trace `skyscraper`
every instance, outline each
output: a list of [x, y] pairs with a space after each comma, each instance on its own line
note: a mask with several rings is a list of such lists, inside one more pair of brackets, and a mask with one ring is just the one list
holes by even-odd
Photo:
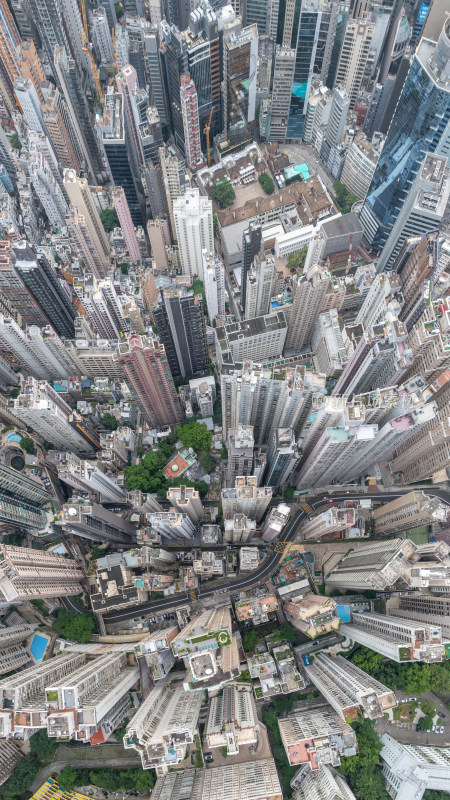
[[175, 224], [176, 236], [178, 242], [180, 262], [183, 274], [203, 280], [203, 251], [214, 253], [212, 203], [209, 198], [201, 196], [198, 189], [190, 189], [182, 196], [173, 201], [173, 215]]
[[26, 547], [18, 547], [1, 544], [0, 549], [2, 560], [0, 568], [0, 592], [3, 597], [4, 601], [24, 600], [41, 597], [56, 597], [69, 594], [78, 595], [81, 591], [81, 581], [84, 577], [82, 569], [72, 560], [68, 559], [61, 555], [55, 555], [47, 551], [39, 551]]
[[14, 80], [21, 74], [20, 69], [20, 59], [19, 55], [20, 35], [9, 7], [6, 0], [1, 0], [0, 7], [0, 96], [7, 108], [11, 111], [16, 108], [16, 100], [14, 96]]
[[140, 249], [137, 240], [136, 234], [126, 196], [123, 187], [119, 187], [113, 190], [112, 195], [113, 202], [125, 240], [126, 247], [131, 260], [135, 262], [140, 261], [141, 257]]
[[127, 383], [135, 394], [139, 404], [148, 423], [153, 427], [159, 428], [168, 425], [172, 425], [181, 421], [183, 414], [180, 401], [174, 384], [164, 346], [155, 339], [131, 334], [127, 342], [120, 343], [117, 359], [125, 374]]
[[84, 219], [84, 224], [88, 227], [92, 241], [95, 245], [96, 255], [99, 263], [99, 267], [105, 275], [109, 269], [110, 261], [110, 246], [108, 238], [101, 222], [100, 217], [93, 199], [89, 185], [87, 180], [77, 176], [74, 170], [70, 169], [64, 169], [64, 186], [71, 204]]
[[190, 375], [205, 371], [208, 367], [209, 360], [203, 311], [202, 295], [196, 295], [182, 287], [169, 287], [161, 291], [161, 302], [152, 309], [159, 336], [164, 348], [171, 372], [174, 377]]
[[242, 250], [241, 304], [241, 309], [245, 312], [246, 304], [247, 277], [254, 259], [257, 254], [261, 249], [262, 245], [262, 233], [261, 224], [256, 221], [250, 221], [248, 229], [244, 231], [243, 235]]
[[258, 44], [258, 26], [254, 24], [242, 29], [240, 33], [224, 34], [224, 99], [223, 118], [227, 149], [234, 149], [253, 139], [255, 122]]
[[367, 19], [348, 19], [336, 74], [336, 83], [344, 87], [350, 101], [350, 109], [354, 107], [358, 95], [361, 90], [367, 69], [368, 60], [370, 55], [372, 39], [375, 31], [375, 25]]
[[250, 319], [268, 314], [271, 310], [270, 301], [273, 295], [274, 291], [276, 275], [274, 259], [260, 252], [255, 257], [252, 265], [247, 273], [246, 291], [245, 294], [246, 298], [244, 315], [245, 319]]
[[275, 57], [271, 106], [269, 138], [270, 141], [284, 141], [286, 137], [290, 106], [296, 58], [296, 54], [295, 49], [278, 45], [275, 52]]
[[376, 168], [360, 217], [368, 244], [375, 251], [382, 250], [405, 202], [413, 182], [421, 167], [427, 152], [446, 153], [448, 148], [450, 113], [450, 87], [447, 80], [448, 66], [450, 59], [450, 20], [447, 19], [437, 43], [422, 38], [417, 48], [393, 116], [384, 147]]
[[189, 168], [194, 171], [204, 165], [205, 161], [202, 153], [198, 109], [198, 98], [196, 89], [194, 83], [189, 75], [181, 75], [181, 83], [180, 96], [184, 133], [186, 162]]
[[225, 275], [223, 262], [219, 257], [207, 254], [205, 250], [203, 261], [203, 279], [205, 290], [208, 317], [212, 325], [217, 315], [225, 316]]
[[[321, 20], [321, 6], [318, 0], [305, 0], [301, 3], [289, 1], [286, 5], [286, 15], [283, 39], [283, 43], [285, 43], [296, 51], [296, 55], [287, 133], [287, 138], [302, 138], [307, 104], [311, 87], [311, 81], [315, 60]], [[288, 13], [288, 5], [292, 18]]]
[[253, 427], [248, 425], [238, 425], [237, 427], [230, 430], [228, 437], [228, 484], [233, 487], [238, 476], [246, 477], [252, 474], [253, 468], [253, 452], [254, 448]]

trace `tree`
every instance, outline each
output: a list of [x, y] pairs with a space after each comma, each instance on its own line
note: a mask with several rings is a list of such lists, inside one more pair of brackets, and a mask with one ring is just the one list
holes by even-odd
[[159, 448], [160, 452], [164, 455], [165, 459], [169, 459], [171, 457], [172, 453], [172, 445], [166, 440], [164, 440], [160, 442]]
[[27, 453], [31, 455], [36, 453], [34, 441], [29, 437], [22, 437], [19, 444], [22, 449]]
[[221, 453], [221, 458], [222, 460], [226, 460], [228, 457], [228, 450], [224, 442], [222, 442]]
[[230, 182], [225, 178], [221, 178], [214, 186], [211, 191], [212, 198], [218, 202], [221, 208], [224, 208], [232, 206], [236, 198], [235, 192]]
[[70, 765], [66, 765], [61, 771], [58, 776], [58, 782], [61, 787], [67, 792], [72, 790], [77, 783], [78, 779], [78, 772], [71, 767]]
[[214, 468], [215, 468], [216, 464], [215, 459], [211, 456], [209, 452], [205, 451], [201, 451], [199, 457], [199, 461], [206, 473], [211, 473]]
[[419, 719], [418, 723], [420, 730], [424, 731], [428, 731], [432, 729], [433, 723], [433, 717], [430, 715], [425, 715]]
[[116, 419], [113, 415], [109, 413], [104, 413], [101, 418], [101, 423], [107, 430], [114, 431], [118, 428], [118, 423]]
[[92, 635], [95, 631], [96, 627], [94, 616], [89, 613], [78, 613], [73, 611], [69, 611], [59, 608], [56, 614], [56, 617], [53, 623], [53, 627], [66, 639], [82, 643], [90, 641]]
[[106, 553], [106, 549], [98, 547], [94, 547], [91, 551], [91, 558], [95, 560], [96, 559], [103, 557]]
[[132, 465], [124, 468], [125, 484], [127, 491], [140, 490], [144, 492], [149, 491], [150, 473], [141, 465]]
[[101, 221], [106, 232], [111, 232], [115, 228], [119, 226], [119, 222], [116, 211], [115, 209], [105, 209], [100, 216]]
[[357, 718], [352, 725], [356, 734], [358, 745], [358, 756], [343, 757], [338, 771], [346, 777], [355, 795], [358, 800], [388, 800], [389, 796], [386, 790], [383, 777], [378, 767], [379, 755], [382, 745], [371, 720]]
[[286, 500], [291, 499], [293, 498], [295, 490], [293, 487], [289, 487], [284, 490], [284, 497]]
[[121, 19], [123, 17], [124, 13], [124, 11], [123, 6], [121, 2], [115, 4], [115, 9], [117, 20]]
[[155, 783], [155, 775], [153, 770], [136, 770], [132, 772], [137, 772], [134, 782], [135, 787], [138, 792], [143, 793], [149, 794], [153, 788]]
[[343, 214], [349, 213], [353, 205], [357, 200], [356, 195], [349, 193], [344, 184], [337, 180], [333, 182], [333, 187], [336, 194], [336, 202], [340, 209]]
[[58, 746], [58, 741], [54, 739], [50, 739], [47, 735], [46, 730], [41, 730], [31, 736], [29, 741], [30, 745], [30, 752], [34, 754], [39, 760], [44, 761], [51, 758], [54, 754]]
[[213, 232], [214, 236], [215, 236], [217, 232], [217, 228], [218, 222], [216, 214], [213, 211]]
[[194, 292], [195, 295], [202, 294], [203, 306], [205, 310], [207, 306], [206, 293], [204, 287], [204, 283], [200, 280], [196, 279], [191, 286], [190, 290]]
[[254, 629], [244, 633], [242, 639], [243, 646], [246, 652], [252, 652], [260, 641], [260, 637], [256, 630]]
[[436, 704], [430, 699], [426, 699], [421, 702], [421, 709], [425, 715], [430, 715], [433, 719], [436, 714], [437, 709], [436, 708]]
[[16, 131], [10, 137], [10, 143], [12, 148], [19, 151], [19, 156], [22, 148], [22, 145], [19, 137]]
[[279, 629], [272, 634], [272, 638], [277, 641], [285, 640], [289, 643], [292, 644], [297, 641], [296, 632], [295, 628], [289, 624], [282, 624]]
[[28, 790], [35, 778], [39, 768], [39, 763], [34, 754], [30, 753], [20, 760], [15, 767], [11, 775], [1, 787], [1, 795], [5, 798], [19, 796]]
[[212, 434], [208, 429], [205, 423], [199, 423], [196, 419], [192, 419], [178, 428], [178, 439], [187, 447], [191, 447], [197, 450], [208, 451], [211, 449], [212, 439]]
[[292, 274], [301, 272], [303, 269], [308, 249], [306, 245], [298, 251], [293, 252], [288, 255], [287, 266], [289, 270]]
[[259, 177], [259, 182], [263, 189], [266, 194], [271, 195], [274, 191], [275, 187], [274, 182], [270, 176], [266, 173], [262, 173]]

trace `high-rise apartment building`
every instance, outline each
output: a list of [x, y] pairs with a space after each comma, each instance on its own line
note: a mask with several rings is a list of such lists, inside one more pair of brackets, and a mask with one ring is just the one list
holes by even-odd
[[63, 365], [47, 347], [46, 339], [42, 334], [43, 329], [33, 326], [29, 326], [26, 333], [13, 319], [0, 314], [0, 349], [13, 355], [17, 362], [23, 365], [27, 373], [38, 379], [46, 379], [65, 378], [69, 377]]
[[274, 430], [269, 445], [267, 459], [267, 466], [264, 478], [264, 483], [269, 486], [275, 487], [279, 487], [289, 483], [292, 474], [299, 462], [300, 458], [300, 454], [292, 427], [281, 427]]
[[141, 260], [141, 254], [137, 239], [126, 196], [123, 187], [114, 188], [112, 195], [113, 202], [125, 240], [126, 247], [129, 257], [133, 262], [137, 262]]
[[21, 75], [20, 66], [20, 51], [21, 37], [10, 9], [6, 1], [2, 0], [0, 7], [0, 96], [5, 107], [11, 112], [16, 109], [16, 100], [14, 96], [14, 80]]
[[220, 688], [237, 677], [240, 671], [238, 649], [236, 639], [231, 630], [231, 622], [230, 607], [223, 607], [205, 611], [190, 621], [175, 638], [171, 644], [172, 649], [175, 656], [181, 656], [188, 671], [184, 685], [185, 689], [202, 692], [206, 688]]
[[368, 79], [370, 75], [369, 67], [372, 41], [375, 31], [375, 25], [367, 19], [348, 19], [336, 74], [336, 83], [344, 87], [350, 101], [350, 108], [353, 109], [358, 96], [363, 86], [364, 79]]
[[206, 742], [209, 748], [226, 747], [228, 756], [238, 755], [240, 745], [250, 745], [256, 743], [259, 726], [252, 689], [247, 686], [240, 686], [236, 684], [224, 686], [222, 694], [211, 699], [205, 733]]
[[208, 370], [209, 356], [207, 346], [202, 296], [187, 290], [183, 287], [171, 286], [160, 291], [161, 302], [152, 308], [153, 317], [158, 330], [159, 338], [164, 347], [173, 377], [191, 375]]
[[116, 501], [118, 502], [126, 500], [126, 491], [118, 485], [115, 479], [107, 475], [98, 467], [96, 463], [83, 460], [74, 454], [66, 451], [50, 453], [49, 457], [56, 464], [58, 472], [58, 478], [68, 485], [83, 492], [99, 494], [103, 499], [112, 502]]
[[245, 306], [244, 319], [250, 319], [266, 315], [271, 311], [270, 301], [274, 293], [276, 274], [274, 259], [273, 257], [258, 253], [255, 258], [247, 273], [245, 298]]
[[193, 279], [195, 275], [203, 281], [203, 251], [214, 253], [212, 202], [206, 197], [201, 196], [198, 189], [190, 189], [182, 196], [173, 201], [173, 215], [179, 250], [180, 263], [183, 273]]
[[355, 796], [351, 790], [343, 777], [326, 765], [321, 764], [317, 770], [304, 772], [303, 770], [299, 770], [291, 781], [292, 795], [293, 800], [327, 800], [355, 800]]
[[407, 582], [413, 557], [417, 551], [415, 546], [409, 539], [391, 539], [386, 541], [371, 543], [358, 548], [346, 556], [338, 566], [332, 571], [327, 580], [327, 584], [335, 589], [339, 587], [357, 590], [374, 589], [380, 591], [385, 591], [396, 585], [398, 581]]
[[289, 323], [285, 346], [285, 351], [301, 352], [302, 348], [311, 341], [312, 335], [318, 318], [321, 313], [333, 307], [339, 308], [339, 296], [333, 297], [333, 286], [328, 272], [317, 266], [311, 268], [307, 274], [300, 277], [297, 282]]
[[170, 510], [172, 511], [159, 511], [148, 514], [147, 518], [151, 526], [158, 534], [169, 539], [192, 539], [195, 531], [195, 525], [191, 517], [187, 513], [182, 513], [178, 511]]
[[110, 247], [108, 238], [101, 222], [100, 217], [93, 199], [87, 179], [78, 177], [73, 169], [64, 169], [64, 186], [71, 204], [84, 219], [84, 223], [88, 228], [95, 247], [97, 260], [106, 274], [109, 268], [110, 262]]
[[412, 491], [400, 497], [377, 508], [373, 512], [373, 518], [375, 526], [375, 534], [382, 536], [396, 535], [404, 531], [409, 531], [424, 525], [429, 525], [438, 521], [445, 522], [447, 515], [447, 506], [442, 503], [438, 497], [431, 498], [422, 491]]
[[283, 353], [287, 331], [287, 323], [285, 311], [274, 310], [272, 313], [252, 319], [236, 322], [226, 323], [220, 327], [216, 327], [216, 353], [220, 369], [225, 365], [229, 368], [240, 367], [245, 361], [250, 360], [263, 363], [279, 357]]
[[127, 726], [123, 741], [125, 749], [133, 748], [137, 750], [141, 758], [143, 769], [156, 769], [157, 775], [167, 775], [170, 767], [177, 764], [185, 758], [190, 744], [194, 743], [198, 728], [198, 719], [202, 702], [202, 693], [185, 691], [179, 684], [173, 687], [165, 681], [160, 681], [151, 691]]
[[[177, 626], [155, 631], [142, 639], [134, 647], [136, 655], [139, 661], [143, 660], [149, 669], [154, 683], [165, 678], [175, 664], [175, 658], [171, 649], [170, 644], [179, 631], [178, 625]], [[160, 551], [167, 559], [171, 558], [173, 563], [176, 559], [175, 554], [164, 551]], [[170, 566], [170, 562], [165, 562], [165, 566]]]
[[341, 626], [340, 630], [343, 635], [356, 642], [372, 649], [397, 662], [423, 661], [430, 663], [440, 662], [444, 658], [445, 648], [442, 639], [442, 631], [438, 624], [415, 622], [406, 618], [386, 616], [382, 614], [364, 612], [353, 615], [351, 623], [346, 623]]
[[203, 280], [205, 289], [207, 310], [209, 321], [213, 325], [217, 316], [225, 316], [225, 274], [223, 262], [219, 257], [212, 254], [209, 254], [205, 251], [203, 255]]
[[48, 81], [45, 85], [44, 99], [41, 106], [43, 120], [48, 136], [62, 168], [70, 168], [78, 172], [80, 171], [80, 162], [75, 139], [75, 135], [72, 129], [65, 99], [57, 87]]
[[20, 314], [24, 323], [43, 326], [49, 323], [44, 313], [34, 297], [30, 293], [18, 274], [14, 268], [14, 254], [12, 250], [12, 243], [7, 240], [0, 240], [0, 291], [6, 302], [9, 308], [7, 312], [9, 317], [13, 316], [20, 308]]
[[253, 468], [253, 455], [254, 445], [253, 430], [252, 426], [240, 425], [229, 431], [228, 440], [228, 484], [233, 487], [238, 476], [244, 477], [252, 474]]
[[18, 547], [6, 545], [1, 545], [0, 550], [2, 558], [0, 569], [0, 590], [5, 602], [22, 601], [30, 598], [45, 597], [54, 597], [79, 594], [82, 590], [81, 583], [84, 576], [82, 570], [76, 563], [62, 556], [53, 554], [47, 551], [39, 551], [26, 547]]
[[117, 356], [117, 360], [124, 372], [126, 381], [136, 396], [139, 404], [148, 423], [156, 428], [175, 424], [181, 421], [183, 414], [181, 406], [170, 369], [164, 346], [154, 339], [137, 335], [131, 335], [127, 342], [120, 343]]
[[423, 38], [419, 42], [393, 116], [384, 147], [374, 174], [360, 217], [368, 244], [373, 250], [381, 251], [385, 244], [425, 158], [426, 153], [445, 153], [448, 146], [448, 123], [450, 119], [450, 92], [446, 76], [450, 55], [450, 21], [446, 20], [437, 43]]
[[222, 503], [224, 519], [232, 519], [235, 514], [242, 514], [250, 519], [254, 519], [258, 522], [262, 519], [272, 497], [272, 487], [258, 487], [257, 477], [250, 476], [240, 476], [236, 478], [234, 488], [222, 489]]
[[[0, 626], [0, 668], [2, 674], [10, 673], [22, 667], [30, 660], [29, 655], [22, 645], [23, 641], [29, 638], [36, 626], [24, 623], [8, 627], [4, 626]], [[0, 786], [1, 784], [1, 771], [0, 773]]]
[[61, 517], [59, 523], [65, 532], [74, 534], [80, 537], [102, 542], [112, 542], [118, 545], [133, 545], [136, 540], [136, 526], [99, 504], [80, 499], [66, 504], [62, 507]]
[[383, 734], [380, 738], [383, 745], [380, 755], [383, 775], [386, 781], [386, 787], [389, 794], [394, 800], [407, 800], [411, 797], [421, 800], [426, 789], [438, 791], [446, 791], [448, 782], [447, 773], [450, 750], [448, 746], [439, 746], [404, 744], [400, 743], [387, 734]]
[[343, 720], [328, 704], [308, 711], [291, 712], [283, 719], [279, 719], [279, 726], [281, 738], [290, 766], [310, 765], [311, 770], [316, 770], [322, 765], [339, 766], [341, 756], [357, 755], [357, 743], [355, 734], [349, 723]]
[[113, 46], [109, 23], [106, 10], [103, 8], [95, 8], [92, 15], [93, 35], [93, 42], [96, 53], [100, 63], [106, 66], [112, 66], [114, 58]]
[[185, 147], [185, 153], [187, 166], [193, 171], [199, 169], [205, 162], [202, 152], [198, 108], [198, 97], [195, 85], [189, 74], [185, 75], [181, 75], [181, 81], [180, 98], [184, 133]]
[[167, 492], [167, 498], [173, 506], [179, 513], [186, 514], [196, 526], [204, 516], [203, 505], [199, 493], [193, 487], [183, 486], [177, 487], [170, 487]]
[[227, 800], [231, 791], [235, 797], [241, 800], [282, 800], [282, 792], [274, 759], [271, 758], [207, 769], [192, 769], [185, 771], [174, 771], [158, 779], [152, 792], [154, 796], [151, 800], [197, 800], [207, 797], [211, 800]]
[[390, 709], [397, 705], [394, 692], [341, 656], [332, 657], [327, 654], [318, 652], [315, 657], [313, 662], [305, 667], [307, 676], [338, 714], [344, 719], [355, 718], [361, 713], [367, 718], [372, 719], [379, 718]]
[[439, 596], [420, 592], [403, 593], [395, 593], [385, 601], [386, 609], [386, 613], [390, 616], [403, 618], [414, 622], [438, 625], [441, 629], [444, 640], [448, 640], [450, 636], [450, 600], [445, 596]]

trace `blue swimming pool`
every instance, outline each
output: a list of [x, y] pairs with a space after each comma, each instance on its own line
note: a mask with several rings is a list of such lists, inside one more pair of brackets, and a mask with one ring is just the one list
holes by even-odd
[[30, 645], [30, 651], [34, 658], [37, 662], [41, 662], [45, 652], [49, 639], [46, 637], [35, 634]]
[[6, 441], [11, 442], [19, 442], [21, 441], [21, 437], [18, 433], [11, 432], [6, 435]]

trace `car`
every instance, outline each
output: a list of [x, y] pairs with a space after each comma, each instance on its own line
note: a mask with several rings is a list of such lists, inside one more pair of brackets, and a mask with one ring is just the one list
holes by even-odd
[[421, 730], [420, 725], [417, 724], [416, 727], [416, 732], [419, 732]]
[[437, 732], [437, 730], [436, 725], [433, 725], [431, 730], [433, 733]]
[[206, 752], [204, 754], [205, 757], [212, 757], [212, 752], [210, 751]]
[[438, 712], [440, 718], [445, 718], [446, 715], [442, 712]]
[[413, 696], [412, 696], [408, 698], [408, 701], [411, 702], [415, 702], [417, 701], [417, 697]]

